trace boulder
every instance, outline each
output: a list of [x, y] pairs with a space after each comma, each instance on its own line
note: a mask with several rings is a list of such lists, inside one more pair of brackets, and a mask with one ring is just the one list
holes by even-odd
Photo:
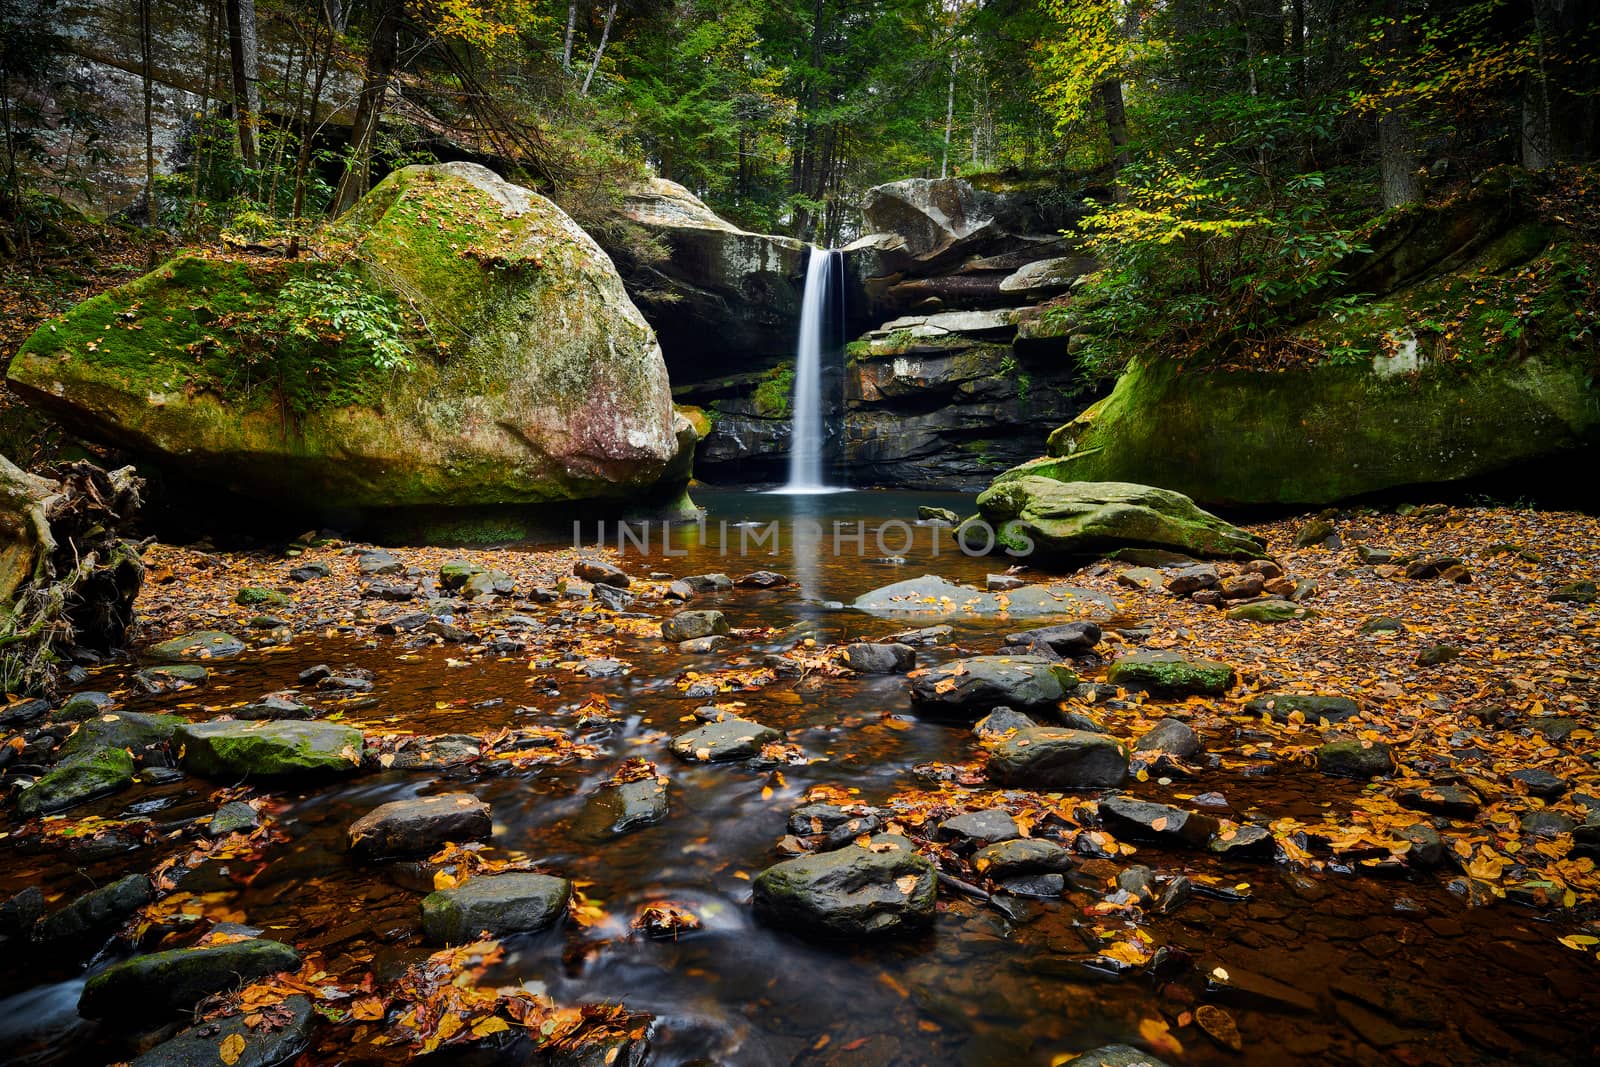
[[107, 749], [126, 749], [137, 758], [142, 758], [150, 749], [165, 744], [186, 721], [177, 715], [140, 713], [111, 709], [81, 722], [73, 734], [60, 747], [57, 754], [58, 763], [65, 765], [80, 760]]
[[1076, 674], [1054, 661], [1034, 656], [983, 656], [957, 660], [919, 672], [911, 678], [910, 689], [912, 702], [924, 711], [954, 713], [1002, 705], [1017, 708], [1053, 707], [1077, 682]]
[[384, 803], [350, 825], [347, 835], [351, 854], [367, 858], [431, 853], [446, 842], [467, 842], [487, 839], [493, 833], [490, 806], [471, 794], [449, 793]]
[[661, 631], [664, 639], [673, 642], [680, 642], [717, 635], [728, 635], [731, 629], [722, 612], [713, 610], [682, 611], [661, 623]]
[[213, 631], [201, 631], [168, 639], [147, 647], [144, 652], [144, 658], [160, 663], [192, 663], [237, 657], [245, 650], [245, 642], [230, 634]]
[[1133, 653], [1116, 660], [1108, 673], [1108, 682], [1131, 689], [1142, 689], [1159, 695], [1170, 696], [1195, 694], [1221, 695], [1233, 686], [1237, 674], [1231, 666], [1215, 661], [1188, 658], [1174, 652], [1160, 650]]
[[242, 777], [284, 777], [347, 774], [359, 770], [363, 752], [363, 737], [359, 729], [326, 722], [266, 721], [242, 722], [213, 721], [185, 725], [176, 731], [173, 742], [180, 752], [180, 764], [186, 770], [209, 778], [230, 779]]
[[1123, 840], [1142, 841], [1199, 848], [1205, 846], [1219, 827], [1218, 821], [1213, 817], [1162, 804], [1138, 800], [1127, 797], [1113, 797], [1099, 802], [1098, 808], [1101, 824], [1116, 837]]
[[[293, 1062], [309, 1047], [316, 1021], [311, 998], [296, 993], [284, 999], [281, 1006], [288, 1011], [288, 1018], [275, 1021], [271, 1026], [251, 1026], [248, 1021], [255, 1013], [245, 1012], [207, 1021], [187, 1029], [129, 1061], [130, 1067], [217, 1067], [220, 1063], [234, 1067], [275, 1067]], [[235, 1038], [242, 1042], [242, 1048], [226, 1059], [218, 1051]]]
[[1001, 706], [996, 708], [973, 725], [972, 733], [981, 739], [1002, 737], [1010, 731], [1035, 727], [1037, 723], [1027, 715], [1008, 707]]
[[1058, 655], [1069, 657], [1089, 655], [1100, 642], [1102, 635], [1100, 626], [1094, 622], [1082, 621], [1006, 634], [1005, 641], [1008, 646], [1028, 646], [1041, 645]]
[[944, 820], [938, 826], [938, 836], [943, 840], [981, 845], [1010, 840], [1022, 836], [1021, 831], [1012, 815], [1003, 808], [991, 808], [967, 813]]
[[35, 928], [34, 935], [40, 941], [72, 940], [107, 934], [151, 900], [151, 880], [143, 873], [130, 875], [82, 895], [66, 906], [41, 920]]
[[830, 852], [806, 855], [778, 863], [759, 874], [752, 885], [755, 913], [769, 923], [806, 933], [835, 938], [883, 937], [910, 933], [928, 926], [935, 916], [936, 876], [931, 862], [917, 854], [910, 840], [894, 835], [882, 834], [872, 837], [867, 845], [851, 844]]
[[1166, 754], [1181, 760], [1189, 760], [1201, 754], [1204, 749], [1193, 729], [1186, 722], [1170, 717], [1159, 721], [1134, 744], [1135, 755], [1144, 756]]
[[1397, 768], [1390, 746], [1382, 742], [1366, 742], [1346, 740], [1326, 743], [1315, 750], [1317, 769], [1326, 774], [1361, 779], [1392, 775]]
[[915, 667], [916, 657], [915, 649], [907, 645], [896, 643], [857, 642], [846, 647], [844, 658], [846, 666], [859, 673], [878, 674], [904, 673]]
[[1037, 585], [1007, 592], [992, 592], [956, 583], [934, 575], [925, 575], [872, 590], [857, 597], [852, 605], [855, 609], [875, 614], [931, 616], [935, 617], [964, 616], [982, 617], [1003, 615], [1015, 618], [1069, 614], [1085, 609], [1111, 611], [1115, 609], [1115, 601], [1105, 594], [1091, 589], [1061, 585], [1049, 586]]
[[103, 750], [50, 771], [19, 795], [17, 804], [19, 814], [28, 817], [60, 811], [95, 798], [119, 791], [131, 784], [135, 770], [133, 758], [125, 750], [113, 748]]
[[1197, 507], [1192, 499], [1177, 492], [1129, 482], [1059, 481], [1040, 466], [1023, 465], [1000, 476], [976, 501], [982, 518], [996, 531], [999, 546], [1026, 557], [1057, 558], [1101, 555], [1116, 548], [1137, 547], [1167, 549], [1198, 557], [1249, 559], [1262, 557], [1264, 541]]
[[1129, 762], [1128, 750], [1119, 742], [1103, 734], [1065, 728], [1037, 727], [1017, 731], [993, 745], [988, 766], [989, 777], [1001, 785], [1043, 791], [1058, 791], [1120, 786], [1127, 777]]
[[[13, 388], [85, 434], [152, 458], [186, 475], [248, 495], [319, 511], [333, 501], [346, 508], [452, 507], [679, 496], [687, 478], [694, 431], [673, 410], [661, 350], [604, 252], [554, 204], [472, 163], [399, 168], [331, 226], [325, 239], [360, 246], [361, 255], [345, 267], [315, 256], [296, 262], [185, 252], [144, 277], [88, 301], [33, 334], [9, 368]], [[369, 341], [348, 331], [304, 344], [275, 339], [270, 309], [288, 302], [329, 318], [353, 302], [383, 307], [406, 323], [409, 351], [398, 350], [392, 337]], [[265, 363], [248, 381], [238, 367]]]
[[670, 745], [671, 751], [682, 758], [699, 762], [720, 762], [749, 758], [758, 755], [765, 744], [782, 739], [782, 733], [762, 724], [734, 717], [725, 717], [674, 738]]
[[997, 880], [1022, 875], [1063, 872], [1071, 867], [1071, 854], [1068, 849], [1052, 841], [1030, 838], [1015, 838], [988, 845], [978, 850], [972, 857], [973, 868], [977, 873]]
[[595, 808], [602, 813], [608, 834], [621, 834], [664, 821], [669, 813], [669, 791], [664, 781], [656, 777], [626, 782], [601, 790], [594, 800]]
[[208, 837], [217, 838], [224, 837], [233, 833], [254, 831], [260, 824], [260, 813], [247, 801], [231, 801], [220, 806], [205, 825], [205, 831]]
[[421, 903], [422, 923], [425, 935], [433, 944], [460, 944], [473, 941], [486, 931], [491, 938], [545, 929], [561, 919], [571, 895], [572, 883], [563, 878], [527, 872], [509, 872], [473, 877], [463, 885], [429, 894]]
[[204, 996], [234, 988], [255, 978], [300, 968], [300, 955], [293, 947], [273, 940], [254, 938], [204, 947], [175, 949], [139, 956], [120, 962], [89, 978], [79, 1000], [79, 1013], [87, 1018], [145, 1022], [161, 1021], [166, 1014], [189, 1011]]

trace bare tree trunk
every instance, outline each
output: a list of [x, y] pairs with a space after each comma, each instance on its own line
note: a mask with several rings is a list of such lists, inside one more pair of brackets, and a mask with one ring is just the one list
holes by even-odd
[[947, 96], [947, 117], [944, 135], [944, 143], [940, 174], [941, 179], [948, 177], [949, 152], [953, 125], [955, 82], [957, 66], [956, 56], [951, 56]]
[[608, 8], [602, 34], [587, 74], [580, 90], [580, 95], [586, 97], [608, 42], [609, 35], [618, 6], [618, 0], [612, 0]]
[[568, 7], [568, 15], [566, 24], [562, 60], [562, 69], [570, 74], [574, 35], [578, 6], [576, 0], [570, 0]]
[[235, 116], [238, 127], [241, 156], [247, 166], [253, 168], [258, 167], [257, 126], [260, 109], [258, 51], [254, 0], [224, 0], [228, 27]]
[[157, 223], [157, 196], [155, 186], [155, 173], [153, 135], [152, 43], [150, 13], [150, 0], [139, 0], [139, 18], [145, 154], [145, 164], [146, 224], [153, 229]]
[[1124, 194], [1116, 179], [1132, 159], [1128, 146], [1129, 139], [1121, 78], [1111, 78], [1101, 84], [1098, 89], [1111, 148], [1113, 168], [1113, 199], [1121, 200]]
[[1549, 167], [1554, 160], [1549, 82], [1546, 66], [1546, 31], [1549, 0], [1532, 0], [1537, 62], [1535, 70], [1529, 74], [1524, 84], [1521, 108], [1521, 161], [1524, 168], [1531, 171], [1540, 171]]
[[[1409, 101], [1403, 96], [1390, 102], [1378, 119], [1380, 167], [1383, 206], [1387, 209], [1419, 201], [1422, 194], [1418, 170], [1416, 140]], [[1391, 57], [1400, 54], [1409, 44], [1411, 31], [1404, 21], [1406, 4], [1401, 0], [1388, 0], [1384, 10], [1389, 19], [1384, 34], [1384, 49]]]
[[353, 124], [345, 174], [341, 179], [331, 211], [337, 215], [349, 209], [369, 188], [371, 155], [398, 49], [398, 32], [402, 0], [382, 0], [370, 43], [363, 83]]

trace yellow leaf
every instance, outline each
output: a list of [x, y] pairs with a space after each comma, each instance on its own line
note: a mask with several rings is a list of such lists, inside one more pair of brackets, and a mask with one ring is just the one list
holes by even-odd
[[222, 1041], [219, 1047], [219, 1056], [223, 1063], [230, 1067], [240, 1059], [246, 1048], [245, 1038], [241, 1034], [235, 1033], [230, 1035]]
[[908, 874], [895, 880], [896, 887], [904, 894], [908, 896], [912, 893], [916, 886], [918, 880], [916, 875]]
[[478, 1021], [472, 1026], [471, 1031], [473, 1036], [480, 1039], [496, 1033], [508, 1030], [510, 1026], [504, 1019], [498, 1016], [489, 1016]]

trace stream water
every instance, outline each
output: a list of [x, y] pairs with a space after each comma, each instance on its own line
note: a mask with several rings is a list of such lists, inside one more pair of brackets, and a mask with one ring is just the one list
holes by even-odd
[[[1141, 1022], [1193, 1008], [1190, 984], [1142, 976], [1121, 979], [1085, 966], [1082, 900], [1028, 904], [1026, 922], [944, 891], [934, 929], [909, 941], [868, 945], [820, 945], [752, 921], [748, 878], [776, 860], [787, 814], [816, 783], [856, 788], [867, 802], [919, 785], [918, 764], [969, 759], [975, 741], [964, 727], [916, 719], [899, 676], [788, 680], [742, 696], [748, 716], [785, 731], [816, 763], [774, 769], [679, 763], [665, 749], [698, 702], [683, 699], [671, 680], [705, 661], [639, 639], [628, 677], [571, 681], [557, 697], [529, 701], [525, 657], [485, 658], [452, 668], [447, 648], [419, 649], [402, 660], [388, 638], [301, 636], [285, 651], [251, 652], [222, 668], [206, 696], [129, 697], [127, 707], [195, 713], [195, 699], [248, 698], [292, 685], [299, 670], [322, 661], [371, 669], [376, 701], [346, 721], [376, 724], [400, 715], [419, 734], [482, 731], [529, 721], [568, 728], [604, 749], [607, 758], [498, 776], [388, 772], [308, 793], [284, 792], [276, 822], [289, 836], [256, 871], [209, 861], [184, 883], [224, 913], [327, 956], [333, 972], [375, 955], [380, 976], [427, 955], [417, 928], [418, 874], [408, 865], [358, 866], [344, 852], [345, 826], [382, 801], [465, 788], [493, 805], [495, 842], [579, 881], [616, 921], [513, 938], [498, 977], [545, 987], [560, 1001], [615, 1000], [655, 1015], [652, 1064], [1039, 1066], [1098, 1044], [1139, 1040]], [[1507, 905], [1470, 911], [1432, 875], [1402, 881], [1335, 874], [1308, 878], [1267, 863], [1226, 863], [1201, 854], [1141, 848], [1137, 859], [1163, 872], [1219, 873], [1251, 887], [1246, 901], [1197, 897], [1173, 915], [1142, 920], [1158, 942], [1253, 978], [1229, 1003], [1243, 1035], [1243, 1052], [1226, 1051], [1191, 1029], [1175, 1062], [1187, 1064], [1584, 1063], [1593, 1050], [1595, 989], [1586, 957], [1554, 954], [1538, 913]], [[724, 610], [735, 627], [815, 622], [819, 642], [891, 633], [908, 623], [828, 607], [879, 585], [928, 572], [979, 583], [995, 563], [941, 550], [927, 527], [888, 530], [886, 553], [874, 541], [883, 520], [915, 515], [917, 504], [963, 506], [967, 501], [928, 494], [861, 492], [829, 497], [710, 494], [707, 533], [680, 530], [672, 551], [624, 557], [630, 573], [780, 570], [798, 581], [782, 590], [735, 590], [694, 604]], [[10, 951], [0, 987], [0, 1061], [41, 1064], [101, 1063], [124, 1053], [115, 1039], [74, 1014], [82, 979], [76, 959], [30, 959]], [[4, 844], [0, 898], [36, 882], [52, 893], [72, 893], [154, 863], [150, 850], [64, 853]], [[626, 756], [648, 756], [671, 776], [671, 815], [664, 823], [612, 838], [591, 805], [597, 787]], [[1310, 814], [1356, 786], [1315, 776], [1256, 778], [1219, 769], [1189, 784], [1191, 792], [1220, 791], [1238, 812], [1259, 804], [1281, 814]], [[72, 814], [147, 812], [164, 831], [211, 812], [206, 784], [183, 780], [111, 798]], [[635, 906], [664, 897], [690, 906], [706, 925], [676, 941], [627, 936]], [[993, 623], [956, 622], [956, 644], [920, 652], [923, 664], [999, 645]], [[722, 520], [786, 524], [778, 549], [738, 556], [736, 524], [722, 543]], [[806, 521], [864, 523], [865, 545], [801, 539], [786, 535]], [[579, 708], [603, 694], [616, 721], [581, 727]], [[130, 668], [110, 666], [90, 684], [112, 689]], [[351, 1046], [339, 1061], [366, 1062], [378, 1053]], [[739, 645], [728, 659], [761, 651]]]

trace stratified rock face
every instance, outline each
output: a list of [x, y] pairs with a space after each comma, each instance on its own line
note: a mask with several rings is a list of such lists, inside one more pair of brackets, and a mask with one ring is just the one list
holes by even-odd
[[413, 311], [411, 369], [378, 371], [371, 349], [353, 341], [317, 349], [311, 372], [245, 345], [235, 326], [270, 307], [295, 274], [324, 281], [332, 265], [184, 254], [136, 282], [90, 300], [29, 338], [10, 369], [13, 386], [89, 435], [127, 446], [186, 476], [303, 505], [379, 508], [521, 504], [672, 493], [685, 483], [693, 433], [673, 412], [661, 350], [604, 252], [554, 204], [473, 164], [407, 167], [390, 175], [324, 236], [325, 244], [360, 250], [350, 264], [371, 299]]
[[965, 180], [914, 178], [870, 188], [861, 209], [866, 223], [872, 231], [895, 234], [902, 238], [906, 252], [915, 257], [926, 258], [998, 229], [993, 210], [982, 195]]
[[1031, 541], [1033, 553], [1043, 557], [1093, 554], [1124, 547], [1159, 548], [1199, 557], [1246, 559], [1263, 556], [1261, 540], [1201, 509], [1182, 494], [1146, 485], [1117, 482], [1067, 482], [1026, 474], [1024, 468], [1006, 474], [977, 498], [982, 517], [1000, 532], [1005, 547], [1028, 551], [1022, 537]]
[[663, 260], [645, 263], [623, 255], [618, 259], [629, 289], [660, 337], [676, 377], [702, 378], [714, 373], [749, 369], [751, 355], [790, 353], [794, 346], [805, 273], [806, 245], [798, 239], [747, 232], [720, 217], [684, 187], [666, 179], [655, 178], [626, 192], [622, 214], [661, 239], [669, 255]]

